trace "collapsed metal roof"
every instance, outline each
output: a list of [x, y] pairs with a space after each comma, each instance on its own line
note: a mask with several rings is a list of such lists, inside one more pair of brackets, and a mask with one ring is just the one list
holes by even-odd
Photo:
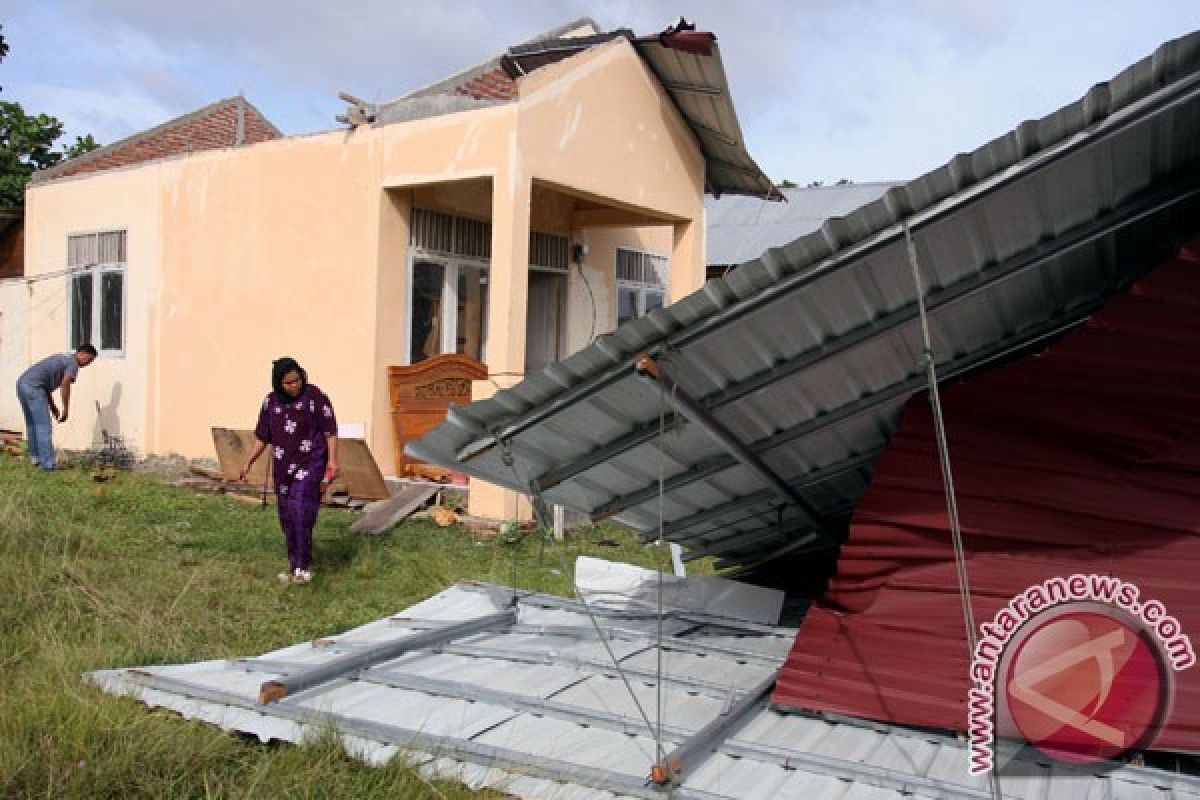
[[705, 191], [714, 195], [729, 194], [751, 195], [767, 199], [782, 199], [773, 184], [749, 154], [744, 142], [715, 36], [703, 34], [712, 38], [707, 47], [690, 51], [676, 43], [674, 37], [686, 34], [686, 26], [681, 18], [680, 24], [657, 36], [641, 37], [633, 40], [634, 47], [657, 77], [697, 139], [705, 162]]
[[939, 377], [946, 381], [1048, 342], [1073, 327], [1200, 230], [1200, 33], [1167, 44], [1076, 102], [970, 152], [785, 246], [776, 248], [666, 308], [622, 326], [584, 350], [494, 397], [451, 412], [444, 424], [407, 448], [409, 454], [521, 492], [540, 491], [546, 500], [600, 518], [611, 517], [653, 538], [658, 531], [688, 549], [685, 559], [714, 554], [721, 566], [756, 563], [838, 541], [908, 398], [925, 387], [914, 281], [905, 248], [904, 225], [910, 229], [924, 281]]
[[654, 36], [636, 37], [627, 29], [585, 36], [547, 38], [511, 48], [503, 59], [504, 69], [514, 78], [617, 38], [627, 38], [663, 87], [695, 137], [705, 160], [705, 191], [716, 196], [724, 194], [747, 195], [778, 201], [783, 197], [747, 152], [715, 36], [710, 33], [694, 31], [694, 26], [681, 19], [677, 24]]
[[[458, 779], [475, 788], [487, 786], [525, 798], [660, 798], [667, 794], [646, 781], [657, 747], [592, 624], [577, 601], [522, 592], [516, 609], [494, 602], [497, 587], [462, 583], [395, 615], [318, 642], [301, 643], [252, 658], [93, 672], [85, 677], [105, 690], [262, 739], [298, 742], [336, 728], [349, 754], [375, 765], [399, 756], [419, 766], [426, 775]], [[761, 693], [785, 655], [796, 631], [668, 606], [663, 653], [663, 736], [668, 749], [694, 742], [675, 798], [838, 798], [842, 800], [988, 800], [984, 779], [968, 775], [966, 749], [953, 737], [879, 725], [868, 726], [771, 711]], [[1157, 770], [1126, 767], [1103, 775], [1061, 764], [1032, 764], [1021, 785], [1025, 797], [1061, 796], [1193, 800], [1200, 797], [1200, 781]], [[656, 613], [601, 606], [593, 599], [614, 656], [656, 724]], [[260, 704], [262, 686], [319, 673], [325, 678], [283, 698]], [[712, 733], [708, 726], [745, 705], [737, 726]]]
[[697, 31], [683, 20], [655, 36], [636, 37], [628, 28], [604, 32], [586, 17], [509, 48], [504, 54], [399, 99], [367, 108], [364, 115], [382, 125], [512, 102], [516, 88], [477, 98], [468, 89], [471, 81], [501, 70], [509, 81], [616, 39], [627, 39], [659, 81], [694, 136], [705, 161], [705, 191], [714, 195], [749, 195], [772, 200], [783, 198], [746, 149], [715, 35]]

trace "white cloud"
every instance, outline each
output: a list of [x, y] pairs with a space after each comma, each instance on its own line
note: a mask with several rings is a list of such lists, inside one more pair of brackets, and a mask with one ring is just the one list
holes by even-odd
[[727, 0], [618, 0], [602, 3], [562, 0], [414, 2], [351, 0], [337, 4], [312, 0], [210, 0], [205, 3], [174, 3], [157, 0], [54, 0], [18, 4], [5, 18], [5, 32], [14, 51], [0, 68], [4, 97], [64, 118], [72, 134], [90, 131], [108, 142], [241, 90], [287, 133], [331, 129], [342, 89], [373, 101], [394, 97], [486, 59], [510, 45], [577, 17], [590, 16], [605, 28], [628, 26], [640, 33], [655, 33], [682, 14], [717, 35], [749, 149], [772, 177], [808, 180], [908, 178], [982, 144], [1026, 118], [1039, 117], [1072, 100], [1166, 40], [1200, 27], [1200, 3], [1140, 0], [1135, 14], [1120, 0], [1013, 0], [1005, 5], [964, 0], [916, 0], [903, 4], [874, 0], [760, 0], [734, 3]]

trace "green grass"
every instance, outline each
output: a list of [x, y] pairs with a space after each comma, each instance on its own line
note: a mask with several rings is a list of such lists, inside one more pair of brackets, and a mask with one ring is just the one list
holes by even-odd
[[[462, 528], [439, 528], [427, 521], [409, 521], [384, 536], [364, 538], [347, 532], [356, 516], [339, 510], [322, 509], [314, 541], [314, 583], [301, 587], [280, 586], [275, 577], [287, 564], [274, 510], [158, 484], [148, 477], [125, 472], [100, 488], [85, 471], [69, 470], [43, 476], [11, 456], [0, 459], [0, 798], [348, 797], [431, 798], [499, 797], [451, 783], [426, 781], [398, 762], [372, 769], [346, 756], [335, 737], [300, 747], [267, 745], [125, 699], [107, 696], [80, 680], [86, 670], [248, 656], [348, 629], [398, 611], [465, 578], [512, 584], [515, 558], [517, 586], [569, 595], [570, 577], [562, 573], [559, 546], [530, 536], [517, 543], [477, 543]], [[621, 529], [602, 526], [573, 535], [563, 549], [568, 566], [580, 552], [652, 566], [657, 555]]]

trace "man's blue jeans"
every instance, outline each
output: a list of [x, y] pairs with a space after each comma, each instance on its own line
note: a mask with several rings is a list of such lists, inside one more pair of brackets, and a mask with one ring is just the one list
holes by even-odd
[[30, 455], [34, 462], [43, 469], [55, 470], [56, 460], [51, 438], [51, 422], [46, 392], [40, 388], [18, 381], [17, 386], [17, 393], [25, 419], [27, 441]]

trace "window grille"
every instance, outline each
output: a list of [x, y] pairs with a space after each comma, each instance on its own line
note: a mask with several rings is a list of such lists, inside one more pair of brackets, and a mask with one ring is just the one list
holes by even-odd
[[127, 236], [125, 231], [104, 232], [69, 236], [67, 243], [68, 290], [70, 311], [68, 337], [72, 348], [84, 343], [92, 343], [105, 355], [122, 355], [124, 351], [124, 319]]

